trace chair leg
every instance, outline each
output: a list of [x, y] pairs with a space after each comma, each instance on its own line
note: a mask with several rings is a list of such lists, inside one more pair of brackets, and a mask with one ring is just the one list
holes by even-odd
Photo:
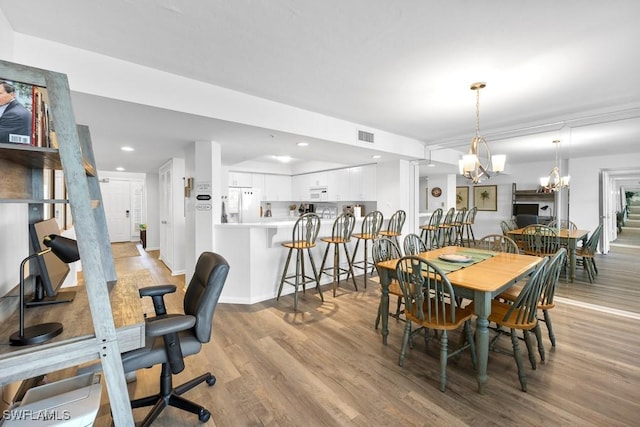
[[477, 370], [477, 355], [475, 346], [475, 342], [474, 335], [472, 330], [471, 325], [469, 320], [467, 320], [464, 325], [465, 331], [470, 348], [472, 364], [474, 370]]
[[535, 355], [533, 349], [533, 345], [531, 341], [531, 335], [528, 331], [524, 331], [524, 339], [528, 354], [528, 356], [532, 369], [537, 369]]
[[291, 257], [292, 252], [293, 248], [290, 248], [288, 254], [285, 264], [280, 283], [277, 296], [277, 301], [280, 298], [282, 289], [286, 279], [286, 276], [288, 269]]
[[407, 344], [408, 344], [411, 332], [411, 321], [407, 320], [405, 326], [404, 334], [403, 334], [401, 350], [399, 358], [399, 366], [403, 366], [406, 356], [406, 352]]
[[[523, 365], [521, 352], [519, 346], [517, 334], [515, 329], [511, 329], [510, 333], [511, 337], [513, 352], [514, 359], [515, 359], [518, 371], [518, 375], [521, 386], [522, 391], [526, 391], [526, 376]], [[525, 343], [527, 338], [527, 331], [525, 331]]]
[[548, 331], [549, 338], [552, 344], [552, 348], [556, 346], [556, 344], [555, 333], [554, 335], [551, 319], [548, 310], [543, 310], [544, 321], [547, 327]]
[[448, 357], [448, 335], [446, 330], [443, 330], [442, 335], [440, 339], [440, 391], [444, 392], [446, 388], [446, 373]]
[[347, 279], [345, 280], [348, 280], [350, 274], [351, 276], [355, 290], [358, 291], [358, 290], [356, 282], [350, 255], [346, 243], [343, 243], [343, 247], [345, 252], [346, 260], [347, 258], [348, 270]]
[[324, 299], [320, 285], [318, 272], [315, 263], [310, 249], [307, 249], [308, 257], [309, 257], [313, 272], [316, 284], [316, 288], [321, 298], [321, 301], [324, 302]]
[[[541, 330], [540, 321], [538, 321], [534, 330], [535, 335], [536, 337], [538, 348], [538, 352], [541, 358], [541, 361], [544, 362], [545, 360], [545, 352], [544, 345], [542, 339], [542, 335]], [[530, 354], [530, 359], [532, 356], [532, 354]]]

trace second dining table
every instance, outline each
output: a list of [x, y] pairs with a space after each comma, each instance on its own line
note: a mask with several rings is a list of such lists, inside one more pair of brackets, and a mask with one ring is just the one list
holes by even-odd
[[[489, 350], [489, 342], [488, 317], [491, 313], [491, 299], [531, 273], [542, 262], [542, 258], [528, 255], [506, 253], [455, 246], [449, 246], [418, 254], [419, 256], [434, 262], [441, 268], [455, 289], [456, 296], [473, 300], [476, 319], [476, 330], [475, 334], [478, 363], [477, 379], [479, 392], [484, 393], [488, 378], [487, 369]], [[389, 309], [389, 298], [388, 287], [390, 282], [396, 275], [395, 270], [398, 258], [377, 263], [382, 291], [381, 298], [381, 316], [383, 343], [387, 345]], [[447, 259], [455, 260], [468, 258], [468, 262], [447, 261]]]
[[[582, 230], [578, 229], [574, 230], [566, 229], [560, 229], [556, 230], [558, 239], [559, 242], [567, 247], [569, 264], [569, 274], [570, 282], [574, 282], [577, 259], [576, 258], [576, 251], [579, 241], [586, 241], [590, 230]], [[517, 229], [508, 232], [509, 237], [515, 240], [522, 240], [523, 231], [526, 227]]]

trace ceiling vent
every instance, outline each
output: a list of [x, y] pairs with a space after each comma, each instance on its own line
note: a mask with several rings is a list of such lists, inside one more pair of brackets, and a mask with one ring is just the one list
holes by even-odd
[[358, 140], [361, 141], [370, 143], [374, 143], [374, 134], [370, 132], [359, 130], [358, 133]]

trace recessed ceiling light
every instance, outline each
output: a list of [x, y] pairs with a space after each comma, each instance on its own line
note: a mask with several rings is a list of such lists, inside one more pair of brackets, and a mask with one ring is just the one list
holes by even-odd
[[299, 142], [298, 141], [297, 146], [301, 147], [305, 147], [309, 145], [309, 143], [307, 142]]
[[374, 159], [378, 159], [381, 158], [381, 155], [372, 155], [371, 157]]
[[273, 158], [283, 163], [287, 163], [291, 161], [293, 159], [289, 156], [280, 156], [274, 155]]
[[437, 166], [435, 164], [430, 162], [430, 163], [427, 164], [427, 167], [433, 167]]
[[135, 151], [135, 149], [131, 147], [127, 146], [124, 146], [120, 148], [122, 149], [120, 150], [130, 152]]
[[123, 171], [126, 169], [123, 167], [116, 167], [116, 171]]

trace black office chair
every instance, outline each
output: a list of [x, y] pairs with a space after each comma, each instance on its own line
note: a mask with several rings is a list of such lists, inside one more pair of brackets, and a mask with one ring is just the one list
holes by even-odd
[[193, 276], [186, 291], [183, 305], [185, 314], [167, 314], [163, 296], [176, 290], [175, 285], [161, 285], [142, 288], [139, 292], [141, 297], [150, 296], [153, 301], [156, 317], [148, 318], [146, 324], [146, 346], [121, 354], [125, 373], [162, 364], [160, 379], [160, 390], [158, 394], [130, 401], [132, 408], [154, 406], [142, 422], [142, 426], [149, 426], [166, 406], [172, 406], [197, 414], [200, 421], [205, 423], [210, 417], [210, 412], [203, 407], [182, 397], [185, 392], [206, 381], [209, 386], [215, 385], [216, 378], [208, 372], [177, 387], [173, 387], [171, 376], [184, 370], [184, 357], [200, 352], [203, 343], [208, 343], [211, 337], [213, 316], [229, 270], [228, 262], [220, 255], [209, 252], [203, 252], [198, 259]]

